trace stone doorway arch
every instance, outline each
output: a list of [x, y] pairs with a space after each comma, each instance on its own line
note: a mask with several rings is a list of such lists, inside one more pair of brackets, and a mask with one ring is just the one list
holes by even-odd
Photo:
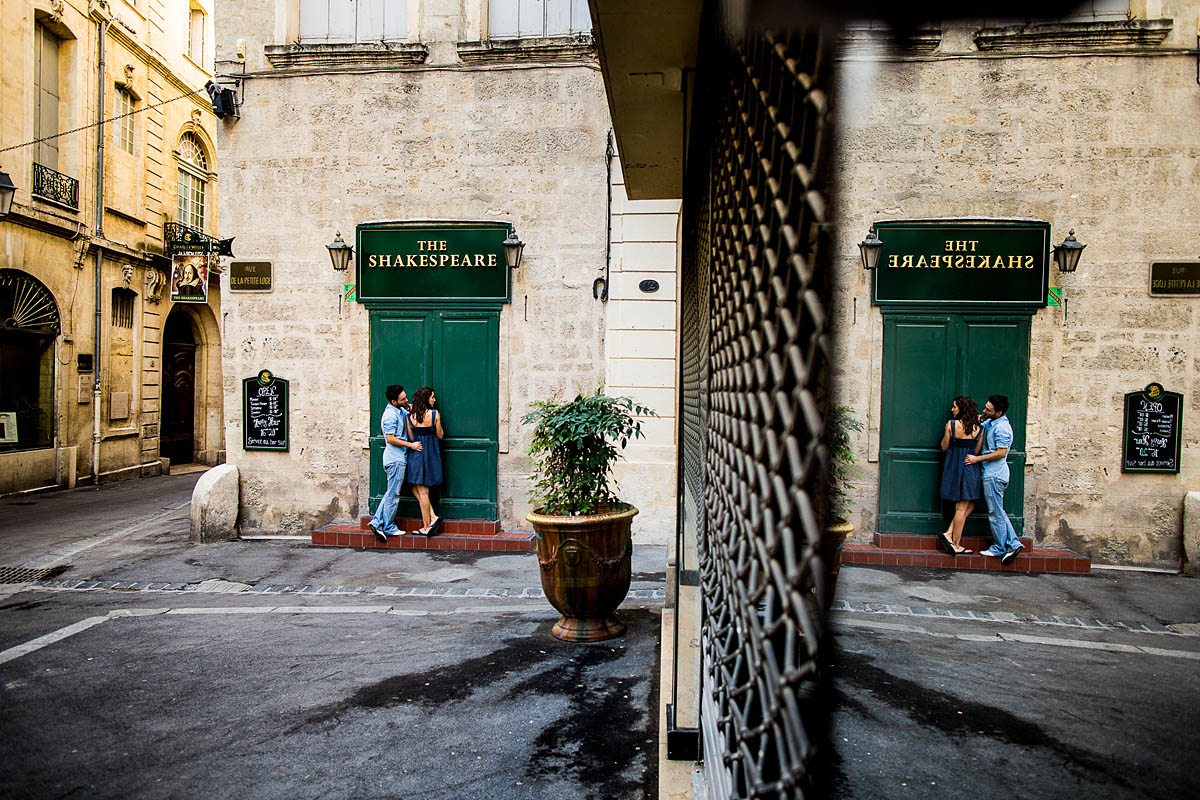
[[176, 304], [167, 315], [162, 334], [160, 429], [160, 455], [169, 459], [173, 466], [189, 463], [219, 464], [224, 461], [221, 384], [220, 335], [212, 310], [206, 305], [190, 305]]

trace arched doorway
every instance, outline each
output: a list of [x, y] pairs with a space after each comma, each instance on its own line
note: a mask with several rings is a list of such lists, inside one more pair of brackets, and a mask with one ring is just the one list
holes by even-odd
[[160, 455], [169, 459], [172, 465], [192, 463], [195, 459], [196, 448], [195, 435], [195, 401], [197, 340], [190, 315], [177, 305], [168, 316], [163, 335], [160, 441]]

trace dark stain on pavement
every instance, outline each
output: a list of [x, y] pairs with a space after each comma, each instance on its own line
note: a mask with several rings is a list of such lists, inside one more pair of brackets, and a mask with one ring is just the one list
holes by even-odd
[[1108, 781], [1131, 789], [1134, 785], [1125, 777], [1128, 767], [1053, 737], [1037, 724], [1020, 718], [1001, 708], [985, 705], [925, 686], [889, 672], [872, 664], [873, 656], [841, 650], [836, 656], [835, 685], [838, 704], [845, 704], [853, 695], [868, 692], [880, 701], [905, 713], [916, 722], [954, 736], [982, 736], [1019, 746], [1052, 751], [1064, 759], [1064, 767], [1090, 780]]
[[[550, 636], [550, 623], [543, 624], [533, 636], [509, 638], [495, 651], [430, 670], [391, 676], [361, 688], [344, 700], [318, 707], [286, 733], [293, 734], [312, 727], [331, 729], [344, 714], [359, 709], [373, 710], [412, 706], [434, 708], [465, 700], [480, 689], [502, 689], [503, 695], [490, 702], [521, 707], [529, 696], [560, 695], [568, 705], [561, 718], [547, 723], [535, 740], [525, 772], [532, 777], [568, 775], [588, 789], [587, 798], [634, 797], [641, 787], [649, 800], [657, 793], [657, 748], [655, 736], [657, 698], [658, 650], [650, 674], [632, 673], [618, 663], [626, 654], [626, 637], [589, 644], [567, 644]], [[645, 609], [623, 609], [619, 615], [629, 628], [628, 638], [657, 640], [658, 613]], [[506, 680], [517, 680], [505, 689]]]

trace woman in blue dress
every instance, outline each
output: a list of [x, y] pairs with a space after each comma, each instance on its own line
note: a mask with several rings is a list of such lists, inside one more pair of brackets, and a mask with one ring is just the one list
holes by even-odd
[[434, 511], [430, 498], [430, 487], [440, 486], [443, 480], [440, 447], [443, 431], [441, 416], [436, 411], [436, 398], [432, 388], [424, 385], [415, 393], [407, 423], [409, 441], [422, 443], [422, 450], [410, 450], [406, 471], [406, 479], [419, 503], [424, 527], [415, 533], [419, 535], [435, 535], [442, 529], [443, 521]]
[[978, 464], [969, 465], [964, 462], [967, 454], [979, 454], [982, 446], [982, 431], [977, 406], [969, 396], [959, 396], [952, 401], [951, 418], [946, 424], [940, 445], [946, 455], [939, 494], [943, 500], [955, 503], [955, 511], [949, 527], [940, 537], [939, 545], [951, 555], [968, 554], [974, 552], [959, 545], [966, 520], [982, 495], [981, 468]]

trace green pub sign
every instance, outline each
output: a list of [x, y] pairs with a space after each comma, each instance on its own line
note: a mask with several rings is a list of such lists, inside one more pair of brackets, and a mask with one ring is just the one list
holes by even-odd
[[384, 222], [360, 224], [356, 229], [356, 253], [357, 301], [364, 302], [391, 300], [448, 300], [494, 303], [508, 302], [511, 298], [511, 284], [502, 244], [512, 227], [506, 222]]
[[876, 305], [896, 307], [946, 303], [980, 306], [1019, 308], [1045, 307], [1047, 300], [1049, 271], [1050, 227], [1048, 222], [1028, 220], [937, 219], [875, 222], [874, 228], [883, 245], [873, 277], [873, 301]]

